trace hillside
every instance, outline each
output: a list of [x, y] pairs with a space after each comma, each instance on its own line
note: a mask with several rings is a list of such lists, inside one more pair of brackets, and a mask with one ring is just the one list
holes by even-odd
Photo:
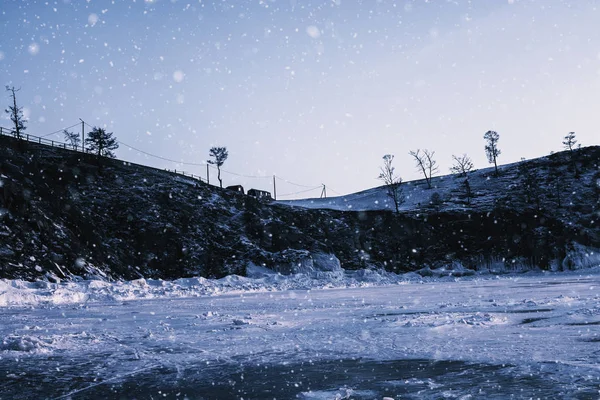
[[[561, 269], [598, 262], [594, 249], [600, 248], [599, 218], [600, 176], [598, 166], [600, 147], [589, 147], [577, 151], [575, 165], [567, 152], [526, 162], [525, 169], [535, 173], [539, 205], [527, 200], [527, 191], [522, 183], [523, 165], [503, 165], [500, 177], [491, 176], [489, 170], [476, 171], [471, 178], [474, 197], [468, 205], [460, 186], [461, 178], [449, 176], [434, 179], [434, 189], [425, 189], [422, 181], [405, 183], [407, 199], [399, 216], [387, 210], [385, 191], [377, 188], [341, 198], [266, 204], [255, 199], [164, 171], [31, 143], [21, 150], [12, 137], [0, 136], [0, 264], [0, 277], [33, 279], [91, 275], [127, 279], [146, 277], [169, 279], [194, 276], [219, 277], [231, 274], [245, 275], [249, 266], [262, 266], [286, 273], [345, 269], [380, 268], [398, 272], [440, 267], [455, 268], [459, 265], [472, 269], [522, 266]], [[440, 193], [441, 202], [434, 204], [428, 202], [434, 192]], [[338, 209], [308, 209], [307, 206]]]
[[[492, 209], [499, 202], [513, 204], [514, 208], [523, 208], [529, 206], [523, 188], [523, 169], [529, 170], [535, 177], [537, 188], [541, 196], [540, 205], [547, 209], [552, 209], [558, 205], [555, 189], [555, 179], [559, 177], [562, 197], [561, 202], [567, 204], [562, 213], [565, 217], [574, 204], [593, 203], [593, 199], [587, 198], [593, 194], [586, 191], [580, 194], [569, 192], [569, 188], [585, 187], [593, 187], [599, 171], [593, 167], [598, 163], [599, 147], [589, 147], [577, 153], [579, 166], [584, 165], [584, 170], [576, 177], [566, 152], [527, 161], [499, 166], [499, 177], [494, 176], [494, 167], [476, 170], [468, 174], [472, 197], [467, 204], [464, 185], [465, 177], [457, 175], [434, 176], [431, 181], [432, 189], [428, 187], [425, 179], [402, 183], [404, 203], [399, 207], [402, 212], [424, 211], [433, 208], [439, 211], [458, 211], [468, 209], [478, 211], [486, 211]], [[335, 197], [280, 201], [278, 203], [314, 209], [328, 209], [344, 211], [362, 211], [385, 210], [393, 211], [395, 207], [384, 185], [348, 195]], [[435, 193], [440, 194], [441, 203], [433, 204], [430, 197]]]

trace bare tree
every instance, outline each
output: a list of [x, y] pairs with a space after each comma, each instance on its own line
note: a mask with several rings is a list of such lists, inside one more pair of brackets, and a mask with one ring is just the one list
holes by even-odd
[[208, 160], [209, 164], [217, 166], [218, 174], [218, 179], [222, 189], [222, 181], [220, 171], [221, 167], [228, 158], [228, 152], [226, 147], [212, 147], [209, 152], [210, 157], [213, 157], [213, 160]]
[[454, 155], [452, 155], [454, 162], [453, 166], [450, 169], [451, 172], [460, 176], [467, 177], [468, 173], [472, 171], [474, 167], [472, 160], [466, 154], [462, 154], [464, 155], [458, 157]]
[[472, 192], [468, 174], [474, 169], [474, 165], [471, 159], [465, 153], [461, 156], [452, 155], [454, 162], [453, 166], [450, 169], [451, 172], [465, 178], [462, 184], [462, 188], [463, 188], [465, 192], [465, 196], [467, 200], [467, 204], [469, 204], [472, 197]]
[[484, 135], [484, 139], [488, 142], [485, 146], [485, 150], [489, 163], [493, 163], [495, 167], [495, 175], [498, 176], [497, 158], [501, 153], [497, 146], [499, 139], [499, 135], [497, 132], [489, 130]]
[[66, 129], [64, 129], [63, 132], [65, 142], [69, 142], [69, 143], [73, 148], [75, 151], [77, 148], [80, 144], [81, 140], [78, 134], [76, 133], [70, 132]]
[[106, 132], [106, 130], [102, 128], [94, 127], [92, 131], [87, 133], [88, 137], [85, 140], [88, 149], [93, 152], [99, 157], [104, 156], [104, 157], [115, 158], [115, 154], [111, 151], [118, 148], [119, 146], [117, 142], [117, 139], [112, 136], [114, 134], [111, 132]]
[[418, 171], [419, 170], [422, 172], [428, 185], [428, 188], [431, 188], [431, 179], [433, 174], [437, 173], [439, 169], [436, 162], [433, 158], [435, 151], [429, 151], [426, 149], [422, 152], [418, 148], [417, 151], [410, 151], [409, 153], [415, 160]]
[[399, 213], [399, 206], [404, 202], [403, 191], [401, 185], [402, 181], [401, 177], [395, 174], [395, 167], [392, 166], [392, 163], [395, 156], [388, 154], [383, 156], [384, 163], [382, 167], [380, 167], [381, 172], [378, 178], [384, 182], [387, 190], [387, 195], [393, 200], [396, 212]]
[[10, 119], [14, 125], [14, 132], [18, 140], [22, 139], [22, 132], [26, 130], [26, 126], [25, 125], [26, 121], [24, 116], [22, 107], [18, 107], [16, 99], [16, 92], [20, 91], [20, 89], [15, 89], [13, 85], [13, 87], [6, 86], [6, 90], [10, 92], [10, 96], [12, 99], [13, 105], [8, 107], [5, 111], [9, 115]]

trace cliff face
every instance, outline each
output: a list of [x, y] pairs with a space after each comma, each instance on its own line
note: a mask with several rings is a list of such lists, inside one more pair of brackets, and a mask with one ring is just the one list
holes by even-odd
[[128, 279], [140, 277], [173, 278], [197, 275], [218, 277], [233, 273], [244, 275], [249, 262], [289, 273], [308, 259], [315, 264], [323, 264], [324, 255], [347, 269], [377, 266], [397, 272], [462, 263], [465, 267], [478, 268], [498, 264], [566, 268], [585, 261], [586, 249], [600, 248], [600, 197], [599, 146], [582, 149], [575, 154], [561, 153], [528, 162], [526, 167], [535, 173], [535, 180], [526, 184], [518, 165], [503, 169], [501, 178], [485, 177], [490, 180], [497, 179], [498, 190], [475, 193], [476, 201], [469, 205], [461, 194], [459, 183], [441, 191], [442, 204], [420, 204], [398, 215], [386, 210], [344, 211], [314, 209], [262, 203], [252, 198], [163, 171], [29, 143], [20, 149], [12, 138], [0, 136], [0, 273], [0, 277], [34, 279], [53, 274], [59, 276], [95, 274]]

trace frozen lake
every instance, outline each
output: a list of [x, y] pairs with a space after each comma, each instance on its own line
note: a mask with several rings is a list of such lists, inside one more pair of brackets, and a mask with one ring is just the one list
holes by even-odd
[[242, 293], [185, 298], [146, 299], [126, 301], [90, 301], [83, 303], [0, 308], [0, 398], [191, 398], [298, 399], [370, 398], [598, 398], [600, 394], [600, 274], [580, 274], [535, 275], [496, 279], [477, 279], [454, 282], [409, 283], [380, 287]]

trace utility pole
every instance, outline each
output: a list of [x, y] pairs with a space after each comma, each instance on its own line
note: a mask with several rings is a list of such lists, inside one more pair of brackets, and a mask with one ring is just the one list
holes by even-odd
[[207, 184], [210, 184], [209, 177], [209, 165], [207, 162], [206, 167], [206, 176]]
[[323, 188], [322, 189], [321, 196], [319, 197], [323, 198], [327, 198], [326, 192], [326, 188], [325, 184], [322, 184]]
[[274, 196], [273, 197], [275, 201], [276, 199], [276, 177], [277, 176], [273, 175], [273, 192]]
[[82, 148], [82, 152], [86, 153], [85, 152], [85, 122], [80, 118], [79, 118], [81, 122], [82, 126], [82, 136], [81, 140]]

